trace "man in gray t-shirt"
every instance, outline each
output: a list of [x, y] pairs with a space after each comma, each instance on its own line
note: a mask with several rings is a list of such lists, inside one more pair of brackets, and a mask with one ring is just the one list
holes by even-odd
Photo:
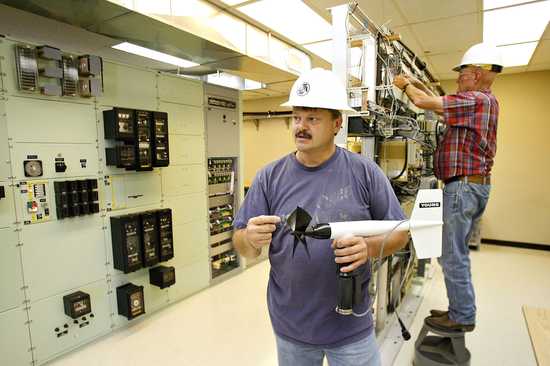
[[[356, 271], [365, 289], [371, 276], [365, 265], [369, 257], [378, 257], [383, 237], [349, 237], [332, 241], [307, 238], [309, 253], [300, 244], [293, 253], [294, 239], [289, 228], [281, 221], [299, 205], [312, 215], [312, 224], [327, 222], [362, 220], [400, 220], [405, 218], [387, 178], [375, 163], [361, 156], [335, 146], [334, 138], [342, 124], [341, 110], [348, 110], [346, 91], [334, 74], [326, 70], [313, 69], [301, 76], [293, 86], [288, 104], [293, 107], [296, 151], [270, 164], [259, 171], [234, 221], [235, 232], [233, 238], [235, 248], [241, 255], [251, 258], [258, 256], [263, 246], [269, 245], [269, 256], [271, 267], [268, 289], [268, 307], [277, 342], [279, 366], [321, 365], [325, 355], [331, 365], [378, 366], [380, 361], [373, 330], [372, 317], [367, 308], [370, 301], [366, 290], [361, 309], [354, 309], [356, 313], [367, 313], [364, 317], [338, 314], [335, 310], [337, 303], [337, 273], [339, 263], [343, 272]], [[384, 247], [383, 256], [388, 255], [403, 247], [408, 241], [407, 233], [397, 232], [390, 235]]]

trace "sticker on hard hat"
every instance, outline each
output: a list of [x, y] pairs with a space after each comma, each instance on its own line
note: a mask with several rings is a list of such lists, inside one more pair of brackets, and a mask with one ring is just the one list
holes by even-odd
[[310, 90], [310, 84], [306, 82], [304, 82], [297, 90], [297, 94], [300, 96], [304, 96], [308, 94]]

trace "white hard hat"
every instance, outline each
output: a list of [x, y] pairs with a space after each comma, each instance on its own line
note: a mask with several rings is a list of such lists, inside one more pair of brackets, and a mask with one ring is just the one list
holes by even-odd
[[340, 79], [331, 71], [320, 68], [314, 68], [303, 73], [296, 81], [293, 85], [290, 93], [289, 100], [285, 103], [281, 104], [281, 106], [317, 108], [350, 111], [354, 111], [348, 104], [347, 91]]
[[480, 43], [470, 47], [465, 53], [460, 64], [453, 68], [453, 71], [459, 71], [463, 66], [472, 65], [479, 66], [483, 65], [487, 65], [492, 66], [491, 71], [500, 72], [502, 71], [503, 65], [502, 55], [499, 49], [495, 46], [491, 44], [485, 43]]

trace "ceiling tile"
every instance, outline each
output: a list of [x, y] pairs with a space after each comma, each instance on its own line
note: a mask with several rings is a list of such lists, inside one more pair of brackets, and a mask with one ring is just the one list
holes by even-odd
[[411, 25], [411, 29], [416, 36], [422, 47], [425, 51], [429, 51], [434, 54], [456, 51], [464, 51], [472, 45], [482, 41], [482, 28], [481, 15], [477, 14], [470, 14], [446, 19]]
[[[359, 0], [358, 3], [361, 10], [369, 16], [369, 18], [379, 26], [385, 24], [391, 28], [405, 24], [406, 24], [406, 20], [401, 15], [392, 1], [384, 0]], [[305, 0], [305, 3], [322, 15], [327, 14], [327, 8], [349, 3], [345, 0]]]
[[401, 41], [411, 49], [419, 58], [424, 58], [424, 52], [420, 44], [408, 25], [394, 28], [394, 32], [401, 35]]
[[550, 63], [550, 39], [546, 40], [541, 40], [538, 45], [534, 52], [534, 53], [530, 61], [529, 65], [542, 64], [546, 63]]
[[471, 13], [475, 13], [481, 10], [481, 6], [477, 0], [462, 0], [460, 1], [452, 0], [394, 0], [398, 7], [404, 15], [408, 23], [415, 23], [444, 18], [467, 14]]
[[435, 73], [443, 74], [447, 74], [452, 73], [455, 75], [457, 74], [452, 71], [452, 68], [459, 64], [461, 59], [463, 55], [463, 52], [453, 52], [449, 53], [433, 55], [427, 55], [428, 61], [433, 65]]

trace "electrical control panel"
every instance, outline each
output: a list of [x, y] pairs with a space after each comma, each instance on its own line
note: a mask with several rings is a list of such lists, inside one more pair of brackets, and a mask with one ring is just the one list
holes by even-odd
[[133, 145], [117, 145], [110, 148], [106, 148], [106, 155], [107, 165], [114, 166], [118, 168], [124, 168], [130, 170], [134, 168], [136, 163], [135, 154], [135, 150]]
[[[203, 82], [176, 77], [134, 65], [130, 66], [89, 57], [78, 57], [51, 46], [25, 45], [8, 37], [0, 39], [0, 92], [5, 98], [0, 101], [0, 133], [5, 143], [0, 145], [0, 157], [4, 165], [0, 169], [0, 245], [0, 273], [4, 267], [6, 276], [0, 276], [0, 340], [13, 338], [13, 353], [26, 355], [23, 363], [0, 351], [0, 365], [29, 363], [41, 365], [127, 324], [126, 318], [132, 319], [145, 313], [144, 297], [147, 297], [147, 312], [157, 311], [208, 286], [210, 279], [210, 263], [206, 254], [208, 243], [206, 216], [207, 201], [204, 105], [202, 100]], [[105, 109], [114, 109], [110, 131]], [[180, 147], [175, 155], [169, 152], [169, 144]], [[156, 167], [163, 167], [152, 172], [134, 172], [140, 168], [148, 170]], [[93, 99], [103, 91], [103, 77], [105, 77], [105, 96]], [[135, 285], [116, 289], [131, 282]], [[191, 197], [190, 206], [184, 203]]]
[[168, 261], [174, 257], [174, 244], [173, 240], [172, 217], [172, 211], [169, 209], [164, 209], [156, 211], [158, 223], [159, 231], [160, 258], [160, 262]]
[[233, 249], [232, 242], [232, 236], [234, 212], [234, 188], [236, 168], [235, 159], [227, 157], [208, 158], [209, 205], [210, 250], [211, 258], [212, 278], [215, 278], [232, 270], [239, 267], [239, 262], [238, 257]]
[[51, 209], [49, 197], [49, 183], [45, 180], [34, 180], [32, 181], [23, 181], [18, 184], [19, 193], [20, 191], [22, 222], [23, 220], [24, 225], [49, 221], [51, 216]]
[[76, 319], [88, 314], [92, 312], [91, 305], [90, 295], [81, 291], [77, 291], [68, 295], [63, 296], [63, 300], [65, 312], [66, 315], [74, 319]]
[[106, 155], [107, 165], [129, 170], [144, 171], [151, 170], [155, 167], [165, 167], [169, 165], [168, 125], [168, 114], [164, 112], [156, 112], [116, 107], [103, 113], [104, 119], [104, 134], [106, 139], [115, 140], [116, 144], [106, 148]]
[[98, 186], [98, 179], [84, 179], [86, 180], [62, 181], [58, 181], [54, 182], [55, 197], [57, 218], [60, 220], [67, 218], [92, 214], [100, 212]]
[[111, 110], [103, 111], [104, 123], [104, 133], [106, 139], [112, 139], [118, 141], [134, 142], [134, 110], [116, 107]]
[[124, 316], [129, 320], [131, 320], [141, 315], [145, 314], [145, 307], [143, 286], [138, 286], [131, 283], [116, 288], [117, 298], [118, 314]]
[[143, 244], [142, 249], [143, 253], [142, 253], [144, 265], [146, 267], [153, 266], [159, 262], [159, 234], [157, 216], [155, 211], [140, 213], [142, 236]]
[[174, 249], [172, 227], [172, 218], [170, 209], [162, 209], [115, 217], [111, 217], [111, 225], [112, 243], [114, 262], [114, 267], [126, 273], [132, 272], [144, 267], [152, 266], [160, 262], [167, 261], [174, 257]]
[[154, 268], [149, 269], [150, 281], [149, 283], [162, 289], [169, 287], [175, 284], [176, 280], [175, 275], [175, 268], [173, 267], [162, 266], [158, 266]]
[[135, 146], [136, 170], [152, 170], [153, 166], [152, 159], [152, 112], [139, 110], [135, 112], [136, 127], [135, 130]]
[[169, 164], [168, 118], [168, 114], [164, 112], [153, 112], [153, 121], [152, 130], [153, 134], [152, 138], [153, 146], [153, 166], [158, 167], [168, 166]]
[[233, 230], [232, 221], [233, 223], [233, 208], [231, 204], [225, 204], [220, 206], [212, 207], [209, 209], [210, 225], [210, 234], [215, 235]]
[[142, 246], [142, 235], [139, 215], [127, 215], [123, 216], [110, 218], [111, 224], [112, 246], [113, 254], [114, 268], [127, 273], [135, 271], [143, 267]]
[[101, 95], [103, 89], [102, 84], [102, 60], [99, 56], [88, 55], [78, 57], [78, 63], [74, 55], [66, 54], [61, 50], [55, 47], [45, 45], [36, 47], [23, 44], [15, 44], [15, 61], [17, 69], [17, 83], [19, 90], [30, 92], [39, 92], [46, 96], [65, 96], [74, 97], [78, 95], [82, 97], [91, 97]]

